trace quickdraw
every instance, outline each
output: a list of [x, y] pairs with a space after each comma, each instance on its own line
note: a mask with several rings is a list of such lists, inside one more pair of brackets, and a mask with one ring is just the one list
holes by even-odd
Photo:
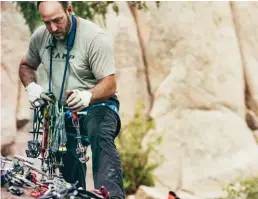
[[[40, 107], [34, 109], [33, 128], [31, 132], [33, 135], [33, 140], [28, 141], [28, 150], [26, 150], [27, 157], [33, 158], [37, 158], [41, 159], [41, 170], [46, 173], [48, 173], [48, 178], [52, 179], [56, 176], [62, 177], [61, 173], [56, 170], [63, 166], [63, 156], [67, 150], [66, 145], [67, 141], [67, 137], [65, 127], [65, 117], [64, 106], [60, 106], [53, 93], [47, 93], [46, 95], [52, 99], [52, 102], [45, 102], [45, 104]], [[82, 141], [81, 142], [82, 137], [80, 132], [80, 128], [78, 116], [76, 112], [71, 112], [72, 118], [72, 124], [76, 130], [76, 134], [75, 139], [77, 139], [77, 144], [76, 151], [78, 158], [81, 163], [86, 163], [90, 158], [86, 156], [87, 150], [87, 146], [83, 146]], [[68, 96], [69, 96], [73, 93], [69, 93]]]
[[53, 133], [52, 140], [52, 152], [56, 153], [57, 151], [62, 154], [61, 155], [60, 161], [58, 165], [56, 166], [63, 166], [62, 156], [67, 150], [66, 145], [67, 139], [65, 127], [65, 117], [63, 105], [60, 109], [58, 103], [56, 103], [54, 108], [55, 114], [55, 120]]
[[41, 106], [41, 107], [34, 108], [33, 126], [33, 130], [29, 132], [33, 134], [33, 140], [29, 141], [28, 142], [28, 150], [25, 150], [27, 157], [33, 158], [37, 158], [39, 156], [41, 149], [40, 137], [42, 134], [41, 127], [43, 118], [43, 114], [42, 114], [44, 107], [45, 106]]
[[[89, 159], [90, 158], [86, 156], [87, 150], [87, 146], [83, 146], [81, 139], [82, 139], [80, 131], [80, 129], [78, 115], [76, 112], [71, 112], [72, 118], [72, 123], [76, 130], [76, 137], [75, 137], [77, 140], [77, 144], [76, 153], [78, 154], [79, 158], [79, 159], [82, 163], [86, 163]], [[68, 98], [72, 93], [74, 92], [69, 92], [68, 94]]]

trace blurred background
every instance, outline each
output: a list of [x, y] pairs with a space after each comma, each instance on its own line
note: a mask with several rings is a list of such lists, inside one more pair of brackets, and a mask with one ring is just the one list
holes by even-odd
[[[108, 33], [113, 45], [117, 75], [118, 95], [121, 105], [122, 130], [117, 142], [123, 164], [124, 174], [124, 184], [128, 195], [135, 194], [134, 198], [166, 198], [169, 190], [174, 191], [183, 198], [222, 198], [233, 199], [240, 198], [258, 199], [258, 150], [257, 146], [258, 132], [258, 2], [128, 2], [109, 2], [72, 2], [73, 10], [76, 15], [96, 22]], [[30, 132], [32, 113], [29, 107], [27, 94], [19, 79], [18, 73], [19, 63], [26, 51], [31, 34], [42, 23], [36, 9], [36, 2], [1, 2], [1, 152], [2, 156], [25, 155], [24, 151], [27, 147], [27, 141], [31, 139]], [[87, 185], [89, 189], [93, 187], [90, 161], [88, 165]], [[39, 83], [47, 77], [44, 71], [39, 68], [38, 75]]]

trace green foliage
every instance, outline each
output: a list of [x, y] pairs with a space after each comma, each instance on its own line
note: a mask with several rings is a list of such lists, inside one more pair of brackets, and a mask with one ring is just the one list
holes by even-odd
[[256, 142], [258, 145], [258, 136], [254, 135], [255, 137]]
[[37, 3], [36, 1], [32, 2], [34, 1], [29, 2], [27, 1], [20, 1], [15, 3], [17, 4], [17, 5], [21, 12], [22, 12], [27, 24], [28, 24], [29, 27], [31, 32], [33, 32], [33, 31], [36, 27], [42, 23], [40, 17], [39, 13], [38, 13], [36, 5]]
[[258, 177], [256, 177], [254, 178], [249, 180], [233, 183], [232, 183], [225, 188], [226, 194], [226, 196], [222, 199], [257, 199], [258, 197]]
[[[153, 120], [148, 120], [143, 114], [143, 104], [139, 102], [136, 106], [136, 112], [133, 120], [122, 129], [122, 133], [116, 141], [116, 145], [120, 153], [123, 171], [123, 180], [126, 194], [130, 194], [135, 193], [140, 185], [154, 186], [155, 181], [155, 177], [153, 171], [162, 163], [163, 157], [159, 153], [157, 149], [161, 143], [162, 137], [158, 133], [154, 132], [150, 134], [150, 130], [153, 130], [155, 126]], [[155, 161], [150, 159], [155, 156]]]
[[[116, 13], [118, 14], [118, 8], [115, 2], [111, 1], [96, 2], [86, 1], [72, 1], [73, 12], [77, 15], [83, 18], [90, 20], [94, 20], [94, 17], [97, 15], [101, 16], [104, 20], [106, 15], [108, 6], [113, 3], [113, 8]], [[33, 2], [27, 1], [25, 2], [16, 2], [16, 3], [19, 9], [20, 7], [21, 12], [22, 12], [27, 24], [28, 24], [31, 31], [32, 32], [34, 31], [37, 26], [43, 24], [36, 6], [37, 2]]]
[[73, 1], [72, 3], [73, 11], [75, 14], [83, 18], [94, 21], [93, 20], [96, 18], [94, 17], [98, 15], [103, 18], [101, 19], [104, 21], [105, 21], [105, 17], [107, 13], [108, 6], [112, 4], [113, 4], [113, 10], [118, 14], [119, 11], [117, 6], [115, 2], [111, 1], [92, 2], [88, 1]]
[[146, 2], [134, 1], [130, 2], [127, 3], [130, 3], [128, 4], [140, 10], [144, 9], [142, 10], [146, 11], [148, 10], [147, 4], [146, 6]]
[[[91, 20], [94, 21], [96, 16], [100, 17], [102, 22], [104, 22], [102, 25], [106, 26], [105, 22], [105, 18], [107, 13], [108, 8], [110, 5], [117, 15], [119, 14], [119, 9], [116, 2], [112, 1], [72, 1], [73, 12], [77, 15], [85, 19]], [[42, 23], [41, 19], [36, 7], [37, 2], [35, 1], [17, 1], [19, 2], [14, 2], [21, 11], [22, 12], [27, 24], [28, 24], [31, 32], [33, 32], [37, 26], [41, 25]], [[138, 1], [132, 2], [128, 1], [128, 4], [130, 4], [140, 10], [142, 9], [146, 11], [147, 10], [148, 10], [147, 6], [145, 2]], [[157, 7], [159, 7], [159, 2], [156, 2]]]

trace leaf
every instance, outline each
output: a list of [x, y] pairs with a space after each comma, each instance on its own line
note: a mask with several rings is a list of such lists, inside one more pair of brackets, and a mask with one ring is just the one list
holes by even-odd
[[114, 11], [118, 16], [119, 13], [119, 9], [116, 3], [114, 2], [112, 7]]
[[[123, 178], [126, 183], [126, 187], [125, 190], [126, 194], [134, 194], [140, 185], [153, 186], [155, 182], [155, 177], [153, 171], [161, 164], [163, 160], [161, 155], [159, 154], [158, 149], [161, 139], [161, 135], [155, 132], [155, 124], [153, 120], [148, 120], [144, 113], [144, 104], [140, 100], [135, 107], [135, 112], [134, 119], [125, 126], [123, 126], [122, 131], [119, 137], [116, 141], [117, 147], [119, 151], [123, 170]], [[156, 154], [155, 161], [150, 159], [152, 154]], [[150, 136], [148, 133], [152, 130], [153, 132]], [[146, 142], [144, 148], [143, 146], [143, 142]]]
[[159, 8], [160, 6], [160, 1], [156, 1], [156, 7]]

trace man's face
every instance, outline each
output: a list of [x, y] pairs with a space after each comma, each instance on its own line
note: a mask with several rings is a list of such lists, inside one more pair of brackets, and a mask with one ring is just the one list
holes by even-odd
[[62, 6], [59, 2], [41, 2], [39, 6], [39, 12], [41, 16], [41, 18], [45, 24], [48, 30], [56, 39], [61, 40], [65, 39], [66, 35], [67, 36], [71, 26], [71, 19], [69, 15], [68, 10], [64, 10]]

